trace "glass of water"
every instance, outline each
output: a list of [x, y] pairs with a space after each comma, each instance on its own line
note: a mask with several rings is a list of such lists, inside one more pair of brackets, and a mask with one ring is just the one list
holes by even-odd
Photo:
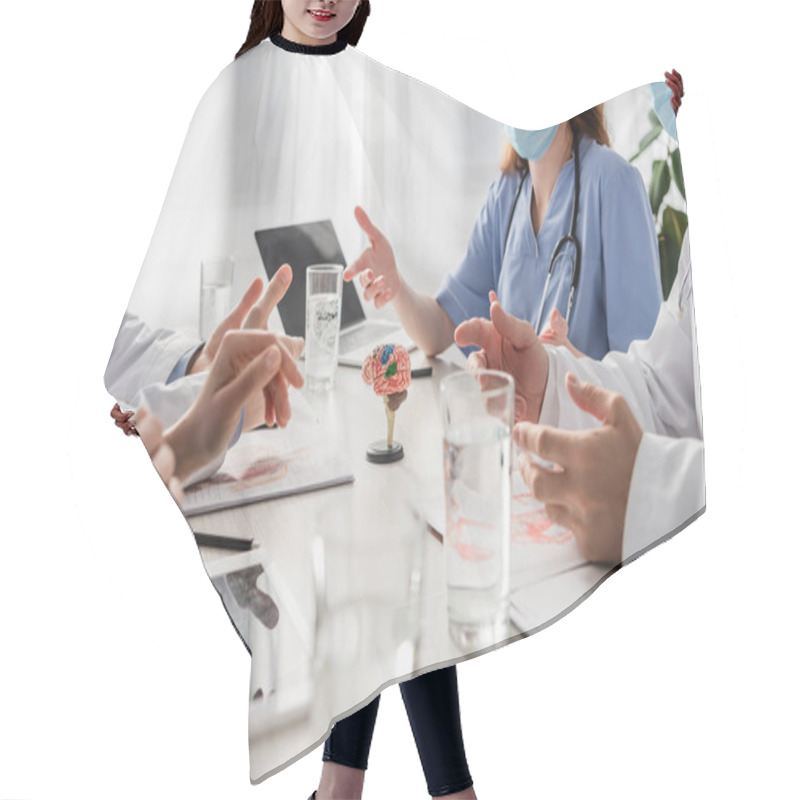
[[380, 682], [410, 674], [415, 669], [420, 627], [420, 590], [422, 575], [422, 547], [426, 532], [423, 518], [401, 486], [397, 491], [384, 493], [377, 503], [333, 503], [320, 514], [319, 532], [312, 543], [317, 601], [317, 630], [316, 655], [318, 668], [345, 676], [351, 683], [361, 679]]
[[200, 337], [204, 342], [209, 338], [231, 309], [231, 300], [234, 265], [234, 259], [230, 256], [205, 258], [201, 262], [200, 326]]
[[445, 549], [449, 625], [451, 637], [462, 649], [471, 651], [489, 646], [506, 638], [508, 630], [510, 553], [511, 435], [514, 417], [514, 379], [506, 373], [488, 370], [452, 374], [442, 382], [441, 401], [444, 431], [445, 489], [447, 519]]
[[327, 390], [333, 387], [337, 363], [341, 312], [343, 276], [344, 266], [336, 264], [309, 265], [306, 272], [306, 309], [305, 380], [308, 387], [313, 390]]

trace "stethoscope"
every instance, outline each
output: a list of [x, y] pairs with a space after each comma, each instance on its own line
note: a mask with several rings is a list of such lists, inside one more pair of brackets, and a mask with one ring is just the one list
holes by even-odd
[[[573, 264], [569, 295], [565, 319], [568, 325], [580, 274], [581, 248], [576, 235], [576, 230], [580, 191], [580, 169], [578, 145], [578, 137], [573, 137], [574, 179], [574, 187], [571, 224], [569, 233], [558, 241], [551, 258], [534, 331], [539, 333], [544, 306], [556, 260], [569, 243], [573, 243], [575, 250], [575, 259]], [[515, 195], [508, 221], [502, 254], [504, 258], [514, 214], [529, 170], [527, 163]]]

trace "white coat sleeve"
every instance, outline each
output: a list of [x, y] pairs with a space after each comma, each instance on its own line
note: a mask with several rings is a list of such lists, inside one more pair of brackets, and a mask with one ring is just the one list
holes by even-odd
[[593, 417], [578, 409], [569, 397], [565, 384], [566, 373], [572, 370], [579, 378], [623, 395], [644, 431], [632, 474], [623, 535], [623, 560], [628, 560], [687, 525], [705, 509], [704, 449], [700, 408], [688, 232], [682, 250], [678, 273], [669, 298], [662, 306], [653, 334], [648, 340], [634, 342], [626, 354], [611, 353], [600, 363], [588, 358], [576, 358], [563, 347], [550, 349], [548, 384], [540, 417], [542, 424], [574, 429], [597, 428], [600, 423]]
[[622, 394], [644, 431], [672, 437], [702, 438], [701, 420], [697, 403], [696, 356], [693, 306], [691, 300], [691, 264], [687, 232], [682, 250], [678, 273], [669, 298], [663, 303], [653, 332], [649, 339], [632, 343], [627, 353], [610, 353], [600, 362], [587, 358], [576, 358], [564, 347], [548, 348], [549, 375], [539, 423], [570, 429], [588, 429], [600, 425], [596, 419], [576, 407], [566, 389], [566, 374], [571, 371], [580, 379]]
[[131, 404], [131, 409], [135, 410], [144, 405], [159, 418], [165, 430], [175, 424], [188, 410], [197, 398], [205, 381], [207, 373], [202, 373], [181, 378], [169, 384], [153, 384], [145, 387], [134, 396], [134, 400]]
[[166, 384], [181, 359], [198, 347], [200, 343], [173, 331], [162, 329], [151, 329], [138, 317], [126, 311], [115, 341], [104, 377], [105, 388], [120, 404], [133, 409], [141, 403], [141, 393], [147, 387]]
[[702, 440], [690, 438], [677, 439], [644, 433], [637, 455], [631, 480], [623, 539], [623, 561], [628, 560], [644, 551], [665, 537], [676, 533], [691, 522], [705, 510], [704, 446]]
[[[111, 355], [105, 375], [105, 387], [125, 409], [135, 410], [143, 405], [158, 417], [165, 430], [172, 426], [187, 412], [199, 395], [206, 378], [206, 373], [186, 376], [176, 376], [176, 372], [183, 373], [187, 359], [199, 346], [198, 342], [175, 332], [162, 329], [150, 329], [136, 316], [126, 312]], [[183, 485], [187, 486], [210, 477], [218, 470], [224, 459], [224, 453], [187, 480]], [[229, 446], [233, 446], [239, 437], [244, 416], [242, 411], [242, 418]]]

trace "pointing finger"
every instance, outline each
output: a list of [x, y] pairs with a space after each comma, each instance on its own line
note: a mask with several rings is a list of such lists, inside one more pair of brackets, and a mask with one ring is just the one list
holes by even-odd
[[573, 401], [580, 409], [590, 414], [603, 423], [609, 423], [615, 398], [619, 396], [615, 393], [589, 383], [579, 381], [573, 373], [568, 373], [566, 383], [568, 392]]
[[504, 311], [498, 302], [494, 302], [491, 306], [490, 314], [492, 322], [498, 333], [516, 349], [522, 349], [532, 346], [538, 342], [536, 334], [530, 324], [511, 315]]
[[571, 461], [571, 455], [575, 442], [575, 433], [556, 429], [548, 426], [538, 425], [527, 422], [523, 422], [516, 425], [514, 429], [514, 440], [518, 447], [531, 452], [546, 460], [565, 466]]
[[488, 346], [491, 341], [493, 330], [492, 324], [487, 320], [479, 318], [473, 318], [460, 324], [456, 329], [454, 335], [455, 342], [461, 347], [474, 346], [484, 349]]
[[374, 245], [376, 240], [380, 238], [382, 235], [378, 228], [374, 225], [364, 209], [360, 206], [356, 206], [355, 211], [355, 217], [360, 227], [368, 237], [372, 245]]
[[353, 264], [349, 265], [343, 274], [343, 279], [349, 282], [358, 274], [368, 269], [371, 262], [371, 255], [370, 250], [365, 250]]
[[260, 278], [256, 278], [252, 282], [240, 300], [236, 307], [231, 313], [228, 318], [230, 324], [229, 329], [236, 329], [240, 328], [248, 313], [258, 300], [263, 288], [263, 280]]
[[271, 279], [263, 296], [248, 315], [245, 324], [245, 328], [265, 328], [268, 322], [269, 317], [275, 308], [285, 295], [292, 281], [293, 274], [291, 268], [288, 264], [284, 264]]

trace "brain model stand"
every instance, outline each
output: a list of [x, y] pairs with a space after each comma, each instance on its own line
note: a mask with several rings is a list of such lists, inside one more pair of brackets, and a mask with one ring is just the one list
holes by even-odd
[[411, 370], [409, 353], [401, 345], [385, 344], [374, 349], [364, 362], [362, 370], [362, 377], [365, 383], [371, 386], [376, 394], [383, 397], [387, 420], [388, 432], [387, 439], [372, 443], [367, 450], [367, 458], [370, 462], [383, 464], [398, 461], [404, 457], [403, 445], [394, 441], [394, 431], [395, 413], [407, 397], [407, 390], [411, 380]]

